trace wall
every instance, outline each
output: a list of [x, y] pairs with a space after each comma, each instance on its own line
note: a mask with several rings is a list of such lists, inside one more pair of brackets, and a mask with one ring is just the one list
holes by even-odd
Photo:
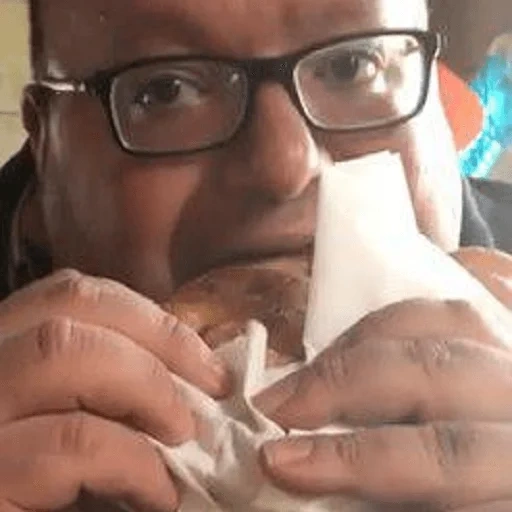
[[0, 164], [7, 159], [14, 149], [18, 147], [23, 139], [23, 133], [19, 117], [19, 100], [22, 88], [28, 79], [28, 46], [26, 6], [24, 0], [0, 0]]

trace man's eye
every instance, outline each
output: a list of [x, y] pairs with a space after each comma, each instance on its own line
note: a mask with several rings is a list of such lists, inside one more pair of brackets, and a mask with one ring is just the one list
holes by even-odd
[[378, 73], [379, 69], [377, 60], [369, 55], [357, 54], [347, 54], [329, 57], [319, 66], [315, 74], [319, 78], [325, 81], [330, 85], [351, 86], [362, 84], [372, 81]]
[[410, 55], [418, 52], [421, 51], [421, 47], [417, 40], [413, 38], [409, 38], [404, 41], [403, 45], [403, 49], [401, 53], [402, 56], [410, 56]]
[[145, 84], [137, 93], [134, 99], [134, 103], [145, 108], [163, 106], [168, 107], [191, 106], [197, 103], [200, 92], [198, 88], [182, 79], [174, 77], [165, 77], [161, 78], [153, 79]]

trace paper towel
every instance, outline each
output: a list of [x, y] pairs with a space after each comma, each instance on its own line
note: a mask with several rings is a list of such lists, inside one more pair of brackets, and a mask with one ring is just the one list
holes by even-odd
[[218, 350], [217, 354], [231, 366], [235, 377], [237, 392], [228, 400], [218, 403], [180, 380], [179, 385], [185, 398], [196, 412], [199, 433], [198, 440], [170, 449], [158, 444], [171, 470], [185, 485], [180, 512], [215, 512], [226, 511], [249, 512], [324, 512], [328, 511], [373, 512], [377, 510], [369, 504], [341, 497], [305, 498], [291, 495], [278, 490], [268, 482], [259, 465], [259, 449], [265, 441], [281, 438], [286, 434], [280, 427], [265, 417], [252, 406], [251, 399], [256, 393], [279, 378], [297, 369], [301, 365], [293, 364], [283, 368], [269, 371], [264, 368], [267, 348], [265, 327], [256, 322], [250, 322], [246, 333]]
[[[418, 233], [400, 158], [387, 153], [337, 165], [325, 171], [321, 177], [318, 219], [312, 280], [304, 337], [308, 361], [367, 313], [394, 302], [413, 297], [434, 298], [468, 298], [495, 312], [508, 314], [494, 298], [461, 267]], [[379, 510], [376, 506], [344, 497], [309, 498], [289, 495], [274, 488], [265, 478], [258, 463], [258, 454], [261, 443], [286, 435], [282, 429], [253, 408], [250, 397], [272, 382], [298, 368], [300, 363], [279, 369], [265, 369], [266, 331], [259, 323], [251, 322], [246, 333], [217, 351], [232, 369], [237, 381], [235, 394], [228, 400], [217, 402], [180, 380], [178, 385], [196, 413], [198, 424], [198, 439], [176, 448], [167, 448], [157, 443], [171, 470], [183, 482], [183, 500], [180, 512], [212, 512], [223, 511], [258, 512], [328, 512], [332, 511], [367, 512]], [[339, 432], [346, 431], [340, 424]]]
[[504, 306], [452, 258], [419, 233], [400, 157], [389, 153], [380, 153], [356, 161], [346, 162], [324, 172], [320, 184], [319, 206], [312, 279], [305, 325], [304, 343], [310, 359], [368, 313], [393, 303], [412, 298], [468, 300], [509, 324], [511, 316]]

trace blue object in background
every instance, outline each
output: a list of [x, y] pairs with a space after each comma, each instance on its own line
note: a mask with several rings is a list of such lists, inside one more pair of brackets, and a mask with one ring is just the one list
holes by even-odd
[[461, 170], [464, 176], [483, 178], [488, 177], [504, 151], [512, 145], [512, 34], [504, 34], [496, 39], [489, 51], [486, 62], [470, 85], [479, 97], [484, 109], [483, 129], [480, 133], [460, 155]]

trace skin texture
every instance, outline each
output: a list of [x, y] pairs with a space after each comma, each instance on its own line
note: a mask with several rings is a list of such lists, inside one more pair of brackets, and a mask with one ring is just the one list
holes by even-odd
[[[232, 274], [215, 268], [228, 263], [232, 270], [243, 259], [265, 267], [268, 255], [286, 256], [294, 261], [277, 279], [267, 277], [268, 297], [280, 296], [282, 307], [300, 311], [296, 292], [279, 294], [290, 284], [301, 289], [308, 272], [290, 280], [298, 260], [308, 254], [314, 232], [317, 177], [328, 163], [388, 148], [401, 154], [420, 230], [449, 253], [457, 249], [461, 214], [460, 185], [451, 138], [433, 79], [425, 111], [408, 123], [393, 129], [355, 135], [329, 135], [310, 130], [280, 85], [264, 84], [258, 92], [252, 119], [226, 148], [182, 157], [143, 159], [127, 155], [114, 142], [100, 102], [85, 95], [55, 95], [41, 99], [30, 86], [25, 93], [23, 112], [37, 171], [35, 191], [23, 213], [25, 235], [46, 246], [57, 268], [70, 267], [13, 294], [0, 308], [0, 512], [78, 508], [100, 510], [90, 495], [105, 502], [123, 502], [135, 510], [176, 510], [180, 493], [146, 434], [173, 446], [195, 437], [194, 415], [173, 388], [176, 374], [218, 398], [230, 391], [229, 373], [217, 361], [196, 331], [211, 335], [216, 321], [193, 316], [210, 300], [222, 314], [220, 323], [260, 314], [272, 320], [273, 313], [248, 293], [243, 308], [227, 291]], [[256, 398], [261, 408], [285, 426], [317, 427], [337, 417], [371, 428], [346, 439], [315, 437], [281, 443], [265, 446], [262, 452], [262, 465], [278, 485], [310, 493], [335, 492], [350, 493], [385, 504], [421, 503], [428, 511], [469, 506], [472, 512], [499, 511], [492, 502], [512, 499], [510, 476], [510, 356], [506, 332], [490, 318], [465, 303], [414, 301], [394, 305], [365, 319], [310, 366]], [[44, 73], [55, 78], [84, 78], [98, 70], [148, 56], [189, 53], [243, 57], [282, 55], [336, 35], [382, 28], [427, 28], [427, 12], [423, 1], [379, 0], [229, 0], [176, 2], [169, 0], [53, 0], [43, 3], [45, 46]], [[505, 256], [485, 254], [483, 261], [463, 253], [461, 261], [508, 305], [507, 285], [512, 266]], [[207, 270], [218, 283], [213, 294], [193, 287]], [[475, 373], [486, 400], [474, 402], [475, 388], [466, 385]], [[455, 458], [451, 445], [467, 447], [468, 458]], [[435, 366], [440, 352], [455, 366]], [[251, 281], [251, 271], [244, 267], [241, 288]], [[373, 427], [382, 419], [390, 424], [380, 430]], [[169, 313], [156, 304], [170, 300]], [[478, 468], [493, 469], [488, 479]], [[407, 428], [393, 425], [408, 420]]]
[[[460, 193], [452, 143], [437, 95], [437, 85], [434, 79], [428, 105], [420, 116], [400, 128], [356, 135], [334, 135], [310, 131], [283, 89], [275, 84], [265, 84], [258, 93], [253, 117], [233, 142], [222, 150], [199, 153], [180, 158], [138, 159], [123, 153], [113, 140], [100, 103], [86, 95], [52, 97], [48, 114], [31, 123], [32, 143], [37, 160], [40, 184], [38, 195], [50, 250], [57, 267], [69, 267], [119, 280], [154, 299], [164, 301], [175, 287], [221, 262], [242, 256], [295, 251], [310, 243], [314, 230], [316, 177], [329, 159], [338, 160], [388, 148], [401, 154], [421, 230], [448, 251], [457, 248], [460, 222]], [[98, 70], [144, 57], [166, 54], [201, 53], [234, 57], [270, 56], [289, 53], [324, 39], [351, 32], [384, 28], [426, 28], [428, 15], [422, 1], [407, 2], [374, 0], [365, 2], [326, 0], [320, 2], [281, 0], [269, 6], [252, 0], [216, 1], [206, 7], [202, 1], [172, 2], [166, 0], [134, 1], [90, 2], [55, 0], [45, 5], [43, 20], [47, 29], [47, 74], [54, 77], [83, 78]], [[26, 119], [33, 119], [32, 102], [26, 101]]]

